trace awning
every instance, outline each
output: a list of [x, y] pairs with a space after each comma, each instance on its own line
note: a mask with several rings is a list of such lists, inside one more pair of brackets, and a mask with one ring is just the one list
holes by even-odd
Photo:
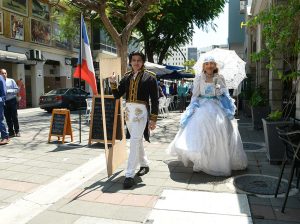
[[165, 65], [167, 69], [174, 71], [180, 71], [185, 70], [185, 67], [179, 66], [170, 65], [164, 64]]
[[27, 59], [26, 55], [25, 54], [17, 53], [13, 52], [5, 51], [0, 50], [0, 61], [4, 61], [20, 63], [26, 63]]
[[181, 72], [175, 71], [170, 74], [166, 74], [158, 77], [161, 79], [177, 79], [190, 78], [194, 78], [195, 76], [196, 75], [189, 73], [185, 72]]

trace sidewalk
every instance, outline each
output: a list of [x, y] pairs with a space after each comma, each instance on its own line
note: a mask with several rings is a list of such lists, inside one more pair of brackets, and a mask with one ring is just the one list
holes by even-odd
[[[283, 197], [274, 199], [273, 195], [262, 197], [242, 192], [233, 185], [234, 176], [249, 174], [256, 174], [277, 177], [280, 169], [278, 165], [269, 165], [265, 153], [263, 131], [253, 131], [250, 119], [241, 118], [237, 123], [244, 143], [250, 148], [256, 146], [256, 149], [247, 151], [249, 165], [247, 170], [233, 172], [232, 177], [216, 177], [201, 173], [193, 173], [192, 167], [185, 167], [176, 158], [168, 156], [164, 151], [177, 132], [180, 114], [171, 112], [168, 118], [158, 120], [158, 127], [152, 135], [151, 144], [145, 143], [146, 153], [151, 161], [149, 173], [141, 178], [136, 178], [137, 186], [130, 190], [123, 190], [122, 186], [125, 164], [111, 177], [107, 179], [103, 151], [97, 143], [90, 148], [87, 147], [88, 126], [84, 126], [83, 144], [65, 145], [47, 144], [50, 116], [37, 110], [29, 111], [22, 114], [39, 113], [35, 117], [31, 117], [27, 123], [27, 117], [20, 120], [25, 124], [32, 124], [32, 119], [41, 122], [25, 129], [20, 139], [13, 139], [11, 144], [0, 150], [0, 220], [9, 220], [2, 218], [12, 217], [20, 223], [41, 224], [81, 224], [116, 223], [121, 224], [154, 223], [224, 223], [293, 224], [300, 223], [300, 194], [296, 193], [289, 197], [285, 214], [280, 213]], [[72, 123], [76, 122], [77, 115], [72, 114]], [[289, 173], [287, 169], [284, 176], [286, 180]], [[262, 180], [257, 186], [264, 185]], [[78, 132], [76, 126], [73, 133]]]

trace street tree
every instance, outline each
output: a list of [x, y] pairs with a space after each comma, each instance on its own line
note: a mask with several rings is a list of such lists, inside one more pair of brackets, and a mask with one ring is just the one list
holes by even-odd
[[133, 30], [145, 14], [149, 11], [153, 10], [155, 11], [159, 2], [164, 2], [164, 0], [142, 0], [144, 1], [136, 0], [93, 0], [95, 1], [87, 0], [65, 0], [65, 3], [70, 6], [74, 6], [81, 11], [85, 13], [85, 15], [93, 15], [94, 18], [100, 18], [107, 32], [108, 32], [115, 43], [117, 48], [117, 54], [121, 59], [121, 71], [123, 75], [126, 71], [127, 67], [127, 62], [128, 44]]
[[154, 62], [154, 55], [158, 55], [158, 59], [157, 63], [162, 64], [163, 59], [166, 59], [170, 50], [176, 50], [178, 46], [183, 45], [191, 41], [194, 33], [195, 26], [204, 29], [210, 27], [214, 30], [216, 26], [211, 21], [221, 13], [227, 0], [207, 0], [203, 1], [195, 0], [182, 0], [174, 4], [174, 1], [164, 1], [158, 9], [146, 14], [137, 25], [137, 30], [142, 34], [140, 41], [144, 41], [145, 50], [147, 58], [150, 62]]
[[188, 60], [183, 63], [183, 66], [187, 68], [186, 71], [191, 73], [195, 74], [195, 72], [193, 68], [194, 64], [195, 66], [196, 61], [193, 59], [189, 60]]

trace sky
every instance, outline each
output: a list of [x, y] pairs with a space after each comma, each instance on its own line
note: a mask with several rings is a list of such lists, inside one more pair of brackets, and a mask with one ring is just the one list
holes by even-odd
[[189, 45], [199, 48], [208, 47], [212, 45], [214, 45], [227, 44], [228, 40], [228, 3], [226, 3], [226, 4], [223, 11], [214, 21], [214, 22], [217, 26], [216, 31], [215, 31], [210, 28], [207, 32], [202, 30], [198, 28], [195, 29], [195, 32], [193, 38], [193, 42]]

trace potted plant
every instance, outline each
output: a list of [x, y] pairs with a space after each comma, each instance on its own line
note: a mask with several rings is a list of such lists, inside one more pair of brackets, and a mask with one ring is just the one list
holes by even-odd
[[271, 164], [276, 164], [282, 161], [284, 155], [284, 151], [285, 147], [283, 144], [281, 139], [279, 139], [276, 128], [277, 126], [281, 126], [292, 125], [293, 121], [289, 119], [285, 119], [281, 116], [283, 116], [283, 112], [278, 110], [275, 111], [270, 113], [267, 118], [262, 119], [264, 134], [266, 146], [267, 156]]
[[254, 90], [250, 98], [249, 103], [251, 107], [252, 120], [253, 128], [257, 130], [262, 129], [262, 118], [266, 118], [269, 113], [269, 107], [267, 104], [267, 102], [262, 92], [261, 88], [258, 88]]

